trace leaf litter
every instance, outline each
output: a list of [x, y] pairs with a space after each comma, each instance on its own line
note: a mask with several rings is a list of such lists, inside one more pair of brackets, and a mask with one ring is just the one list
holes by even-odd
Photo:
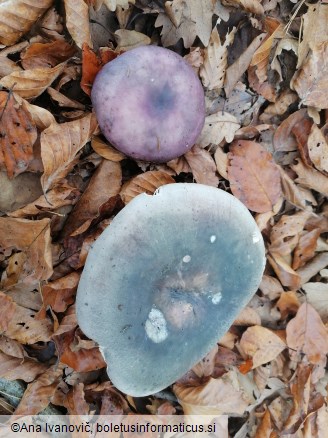
[[[327, 24], [328, 8], [326, 2], [302, 3], [297, 8], [289, 1], [280, 2], [224, 0], [151, 2], [141, 1], [64, 0], [62, 7], [45, 0], [32, 7], [29, 2], [9, 0], [0, 4], [0, 210], [0, 378], [12, 383], [24, 381], [24, 392], [18, 405], [0, 392], [0, 408], [17, 415], [38, 413], [50, 404], [61, 412], [79, 415], [91, 413], [171, 413], [229, 415], [220, 417], [221, 436], [249, 437], [280, 436], [325, 438], [327, 425], [328, 283], [328, 215]], [[152, 194], [161, 185], [180, 181], [207, 184], [230, 192], [244, 203], [254, 216], [262, 231], [267, 250], [267, 265], [259, 290], [212, 352], [163, 394], [156, 394], [138, 403], [117, 391], [108, 380], [103, 359], [97, 345], [83, 335], [77, 324], [74, 305], [77, 283], [91, 244], [123, 206], [140, 193]], [[204, 129], [193, 148], [182, 157], [160, 165], [136, 162], [119, 152], [102, 137], [93, 114], [89, 96], [95, 76], [102, 66], [130, 48], [151, 42], [175, 50], [190, 63], [204, 85], [207, 113]]]

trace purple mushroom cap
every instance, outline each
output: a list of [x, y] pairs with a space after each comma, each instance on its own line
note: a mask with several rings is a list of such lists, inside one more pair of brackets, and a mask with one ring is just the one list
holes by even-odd
[[143, 46], [126, 52], [104, 66], [98, 74], [93, 85], [91, 97], [98, 121], [103, 134], [116, 148], [132, 158], [156, 162], [165, 162], [183, 155], [193, 146], [203, 127], [205, 118], [205, 101], [202, 85], [191, 67], [181, 56], [170, 50], [155, 46]]

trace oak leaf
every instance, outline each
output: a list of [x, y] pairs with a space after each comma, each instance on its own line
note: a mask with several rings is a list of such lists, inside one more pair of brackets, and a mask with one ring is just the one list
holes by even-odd
[[26, 49], [22, 52], [21, 57], [23, 68], [27, 70], [35, 68], [50, 68], [69, 59], [76, 52], [76, 48], [66, 42], [62, 40], [58, 40], [48, 43], [33, 43]]
[[87, 3], [82, 0], [64, 0], [65, 9], [66, 17], [66, 25], [67, 29], [78, 47], [82, 48], [83, 43], [87, 44], [91, 47], [93, 46], [91, 36], [90, 30], [89, 15], [89, 9]]
[[314, 108], [324, 109], [328, 108], [328, 40], [312, 48], [311, 52], [302, 65], [302, 66], [295, 74], [291, 82], [291, 88], [295, 90], [301, 99], [301, 104], [316, 107]]
[[161, 186], [167, 184], [174, 183], [175, 181], [169, 174], [163, 171], [148, 171], [133, 178], [124, 184], [121, 190], [120, 194], [125, 204], [131, 201], [133, 198], [142, 193], [152, 194]]
[[251, 210], [257, 212], [265, 212], [271, 210], [281, 195], [280, 174], [279, 170], [272, 158], [272, 155], [263, 148], [259, 143], [244, 140], [240, 140], [234, 142], [230, 147], [230, 152], [228, 156], [230, 163], [228, 170], [228, 178], [230, 182], [232, 193]]
[[33, 146], [37, 138], [37, 131], [30, 115], [21, 105], [18, 105], [12, 93], [8, 93], [4, 91], [0, 91], [0, 170], [6, 170], [9, 178], [24, 172], [33, 158]]
[[212, 17], [214, 13], [215, 2], [211, 0], [188, 0], [174, 0], [165, 2], [165, 13], [160, 13], [157, 18], [155, 23], [155, 27], [162, 27], [161, 33], [161, 37], [162, 42], [165, 47], [175, 45], [182, 37], [185, 48], [190, 48], [198, 35], [204, 46], [208, 45], [212, 29]]
[[0, 81], [0, 85], [8, 89], [13, 89], [16, 94], [26, 99], [33, 99], [37, 97], [45, 91], [63, 71], [66, 64], [62, 63], [52, 68], [37, 68], [29, 70], [16, 71], [7, 76], [3, 77]]
[[299, 309], [295, 317], [288, 323], [286, 328], [287, 340], [287, 344], [289, 348], [296, 352], [305, 354], [309, 362], [313, 364], [320, 364], [321, 361], [326, 359], [326, 355], [328, 354], [328, 332], [316, 310], [309, 303], [303, 303]]
[[87, 142], [96, 129], [96, 121], [93, 114], [87, 114], [83, 118], [60, 124], [53, 124], [42, 132], [41, 137], [41, 156], [44, 168], [44, 172], [41, 178], [41, 183], [45, 194], [56, 183], [61, 179], [66, 176], [76, 163], [76, 155]]
[[277, 357], [286, 347], [286, 343], [277, 335], [273, 331], [261, 326], [254, 326], [248, 328], [243, 334], [240, 341], [240, 346], [246, 354], [252, 358], [252, 368], [256, 368], [261, 365], [271, 361]]
[[0, 43], [8, 46], [14, 44], [25, 33], [30, 29], [39, 17], [43, 15], [46, 10], [52, 5], [53, 0], [41, 0], [32, 3], [28, 0], [8, 0], [0, 2]]

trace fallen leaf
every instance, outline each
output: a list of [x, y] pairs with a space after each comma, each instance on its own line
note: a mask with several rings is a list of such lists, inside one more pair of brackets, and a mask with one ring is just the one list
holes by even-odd
[[196, 374], [198, 378], [201, 378], [211, 376], [214, 371], [215, 367], [215, 359], [218, 352], [218, 345], [216, 344], [206, 356], [192, 368], [192, 371]]
[[227, 98], [230, 95], [238, 81], [247, 69], [255, 52], [261, 44], [264, 38], [265, 34], [266, 33], [262, 33], [254, 38], [250, 45], [247, 48], [240, 56], [236, 61], [227, 68], [226, 73], [224, 84], [224, 88]]
[[67, 60], [73, 56], [76, 50], [73, 46], [62, 40], [58, 40], [48, 43], [33, 43], [24, 50], [21, 54], [22, 65], [25, 71], [26, 70], [37, 68], [49, 68], [54, 67], [59, 64]]
[[328, 40], [327, 24], [328, 20], [328, 9], [325, 4], [321, 3], [315, 4], [308, 4], [307, 7], [308, 8], [307, 12], [301, 15], [302, 25], [302, 39], [298, 46], [298, 57], [296, 69], [302, 65], [308, 54], [310, 49], [314, 48], [320, 44]]
[[218, 145], [221, 141], [225, 139], [229, 143], [233, 141], [235, 133], [240, 127], [240, 125], [236, 117], [226, 112], [220, 111], [210, 115], [205, 118], [205, 123], [203, 129], [197, 142], [201, 147], [205, 147], [211, 144]]
[[251, 210], [257, 212], [265, 212], [271, 210], [281, 195], [280, 177], [280, 173], [278, 168], [272, 159], [272, 155], [263, 148], [259, 143], [244, 140], [240, 140], [232, 143], [228, 157], [230, 164], [228, 168], [228, 177], [232, 193]]
[[309, 120], [306, 109], [302, 109], [293, 113], [286, 119], [282, 122], [276, 130], [273, 137], [273, 144], [275, 151], [285, 151], [283, 152], [293, 151], [297, 149], [297, 143], [295, 138], [292, 134], [292, 129], [297, 123], [302, 122], [306, 119]]
[[304, 196], [302, 192], [298, 186], [289, 176], [286, 171], [283, 170], [281, 166], [279, 166], [279, 169], [281, 177], [281, 181], [283, 196], [293, 205], [301, 209], [308, 209], [309, 207]]
[[116, 163], [108, 160], [102, 160], [102, 161], [93, 175], [86, 189], [66, 221], [64, 229], [64, 235], [69, 235], [84, 224], [87, 227], [91, 224], [92, 220], [98, 216], [100, 207], [111, 198], [119, 194], [121, 189], [122, 177], [122, 173], [120, 163]]
[[[131, 410], [125, 397], [117, 391], [109, 381], [99, 383], [93, 383], [85, 387], [85, 392], [87, 399], [92, 401], [100, 406], [99, 415], [118, 415], [131, 413]], [[134, 404], [132, 397], [129, 401], [132, 405]]]
[[205, 48], [208, 44], [212, 29], [212, 17], [214, 13], [214, 3], [210, 0], [203, 0], [200, 2], [197, 0], [190, 0], [187, 2], [184, 0], [175, 0], [165, 2], [165, 13], [159, 13], [155, 23], [155, 27], [162, 27], [161, 34], [162, 43], [165, 47], [175, 45], [182, 37], [185, 48], [190, 48], [198, 35]]
[[16, 94], [26, 99], [34, 99], [44, 92], [55, 80], [63, 71], [66, 64], [62, 63], [52, 68], [37, 68], [29, 70], [16, 71], [7, 76], [3, 77], [0, 81], [0, 85], [8, 89], [13, 89]]
[[326, 356], [328, 353], [328, 332], [316, 310], [309, 303], [303, 303], [299, 309], [295, 317], [287, 325], [286, 330], [288, 347], [297, 353], [301, 353], [305, 354], [309, 362], [314, 364], [318, 364], [323, 360], [325, 361]]
[[298, 164], [291, 165], [291, 168], [295, 171], [298, 176], [295, 181], [302, 186], [306, 188], [312, 189], [318, 192], [323, 194], [324, 196], [328, 196], [328, 177], [325, 175], [314, 169], [310, 169], [303, 164], [301, 160], [296, 160]]
[[[0, 338], [0, 350], [7, 355], [12, 357], [19, 358], [21, 361], [26, 355], [26, 353], [24, 349], [23, 345], [18, 342], [17, 341], [7, 337], [8, 336], [1, 335]], [[11, 300], [11, 305], [12, 303], [14, 310], [15, 308], [14, 304]], [[5, 313], [6, 318], [8, 318], [7, 313]], [[2, 323], [1, 325], [2, 327], [6, 324]]]
[[6, 170], [9, 178], [24, 172], [33, 158], [33, 146], [37, 138], [37, 131], [30, 115], [22, 106], [17, 103], [12, 93], [8, 93], [4, 91], [0, 91], [0, 170]]
[[140, 32], [133, 30], [122, 29], [118, 29], [115, 33], [117, 44], [116, 51], [127, 51], [138, 47], [147, 45], [151, 44], [151, 39], [146, 35]]
[[322, 319], [324, 323], [328, 323], [328, 284], [321, 282], [310, 282], [302, 285], [302, 288], [305, 292], [306, 296], [306, 300], [318, 313]]
[[267, 275], [263, 275], [259, 288], [263, 295], [268, 297], [271, 300], [276, 300], [282, 294], [284, 290], [279, 281], [277, 278]]
[[274, 427], [272, 423], [270, 412], [267, 408], [261, 420], [261, 422], [256, 431], [254, 438], [275, 438], [274, 431]]
[[18, 379], [22, 380], [26, 382], [32, 382], [37, 376], [46, 371], [47, 366], [35, 360], [27, 358], [23, 359], [10, 356], [1, 352], [0, 353], [0, 377], [9, 380], [14, 380]]
[[66, 26], [68, 31], [72, 37], [77, 46], [81, 49], [84, 43], [88, 44], [89, 47], [93, 47], [90, 30], [89, 17], [89, 9], [87, 4], [82, 0], [64, 0], [66, 19]]
[[51, 87], [47, 87], [47, 92], [53, 100], [54, 100], [58, 103], [60, 107], [63, 107], [77, 109], [84, 111], [86, 106], [77, 101], [69, 98], [55, 89]]
[[252, 368], [256, 368], [261, 365], [269, 362], [276, 358], [286, 347], [286, 343], [277, 335], [272, 331], [264, 327], [257, 325], [258, 326], [249, 327], [243, 334], [240, 341], [240, 345], [245, 354], [252, 358]]
[[40, 180], [40, 176], [36, 174], [28, 172], [25, 172], [10, 180], [5, 172], [0, 172], [0, 185], [1, 189], [0, 204], [0, 210], [10, 216], [12, 212], [31, 202], [35, 201], [42, 193], [42, 190]]
[[47, 11], [39, 21], [40, 31], [42, 35], [51, 40], [56, 40], [65, 38], [63, 34], [64, 29], [62, 16], [61, 17], [54, 6]]
[[312, 162], [317, 169], [322, 172], [328, 172], [328, 144], [326, 139], [321, 130], [313, 123], [311, 131], [308, 138], [308, 150], [309, 156]]
[[216, 174], [216, 166], [214, 161], [209, 151], [199, 147], [197, 144], [193, 148], [184, 155], [186, 160], [190, 166], [193, 176], [197, 183], [203, 184], [216, 187], [218, 186], [219, 180], [218, 176]]
[[302, 283], [300, 274], [293, 270], [290, 265], [286, 262], [284, 258], [278, 254], [267, 254], [267, 258], [269, 262], [281, 283], [282, 285], [294, 290], [298, 289]]
[[234, 326], [246, 326], [261, 325], [261, 318], [257, 311], [251, 307], [247, 306], [242, 309], [233, 323]]
[[312, 167], [311, 161], [309, 157], [309, 153], [307, 144], [309, 135], [310, 134], [313, 123], [311, 120], [305, 119], [300, 121], [293, 126], [292, 131], [296, 139], [297, 144], [300, 155], [303, 162], [307, 167]]
[[19, 217], [23, 218], [27, 216], [34, 216], [39, 214], [45, 211], [51, 211], [56, 210], [64, 206], [69, 205], [75, 204], [77, 198], [79, 194], [78, 190], [72, 187], [65, 184], [56, 186], [48, 192], [46, 196], [42, 195], [32, 202], [19, 209], [15, 210], [8, 214], [8, 216], [15, 217], [19, 218]]
[[302, 66], [295, 74], [291, 82], [291, 88], [295, 90], [301, 99], [301, 103], [304, 105], [312, 106], [316, 108], [323, 109], [328, 108], [328, 40], [312, 48], [311, 52], [304, 62]]
[[236, 32], [236, 28], [234, 27], [231, 32], [226, 34], [224, 43], [222, 44], [216, 27], [215, 26], [211, 34], [208, 46], [204, 51], [204, 61], [200, 68], [200, 76], [204, 86], [211, 90], [223, 88], [227, 63], [228, 54], [227, 47], [233, 43], [234, 36]]
[[125, 9], [129, 7], [129, 4], [135, 4], [135, 0], [93, 0], [91, 1], [95, 1], [95, 7], [96, 11], [98, 9], [103, 5], [101, 4], [105, 4], [107, 8], [111, 11], [115, 11], [118, 7]]
[[15, 303], [13, 301], [10, 297], [1, 292], [0, 291], [1, 309], [1, 313], [0, 326], [1, 332], [5, 332], [8, 328], [16, 309]]
[[35, 319], [36, 312], [32, 310], [18, 305], [10, 298], [2, 292], [0, 292], [0, 299], [1, 307], [7, 305], [9, 299], [13, 307], [14, 311], [10, 320], [4, 329], [1, 322], [1, 329], [6, 336], [15, 340], [23, 344], [33, 344], [37, 342], [48, 342], [52, 334], [52, 324], [48, 318], [41, 320]]
[[64, 365], [59, 363], [52, 366], [31, 383], [27, 387], [20, 402], [15, 411], [15, 415], [34, 415], [38, 413], [48, 406], [50, 400], [62, 378]]
[[310, 260], [314, 257], [316, 249], [318, 239], [321, 233], [321, 229], [315, 229], [308, 232], [305, 232], [301, 234], [299, 241], [296, 248], [294, 252], [293, 259], [292, 268], [296, 270], [303, 266]]
[[121, 190], [120, 194], [125, 204], [131, 201], [133, 198], [142, 193], [152, 194], [161, 186], [167, 184], [174, 183], [175, 181], [168, 173], [161, 171], [148, 171], [136, 176], [124, 184]]
[[[84, 387], [84, 383], [78, 383], [72, 387], [66, 395], [63, 405], [68, 409], [68, 414], [72, 416], [85, 415], [89, 415], [90, 408], [88, 404], [85, 399]], [[79, 420], [77, 419], [70, 419], [70, 421], [75, 420]]]
[[263, 122], [268, 122], [273, 116], [278, 115], [284, 115], [290, 105], [298, 100], [297, 94], [288, 89], [286, 89], [278, 96], [275, 102], [268, 105], [260, 116], [260, 120]]
[[91, 96], [91, 91], [92, 85], [97, 74], [103, 66], [108, 62], [116, 58], [120, 54], [109, 48], [106, 48], [106, 50], [99, 50], [98, 56], [85, 42], [82, 47], [82, 67], [81, 88], [87, 95]]
[[238, 8], [241, 6], [245, 11], [254, 14], [264, 15], [264, 10], [259, 0], [224, 0], [223, 4], [230, 6], [232, 6]]
[[67, 175], [76, 163], [76, 155], [87, 142], [96, 129], [96, 122], [93, 114], [87, 114], [83, 118], [60, 124], [53, 124], [42, 132], [41, 137], [41, 156], [44, 168], [44, 172], [41, 178], [41, 183], [45, 194], [54, 184]]
[[8, 46], [13, 44], [20, 39], [21, 36], [30, 30], [30, 29], [40, 16], [42, 16], [47, 9], [52, 5], [53, 0], [40, 0], [35, 4], [32, 5], [28, 0], [5, 0], [0, 3], [0, 43]]
[[296, 294], [294, 291], [286, 291], [288, 292], [283, 292], [280, 296], [279, 300], [277, 301], [276, 306], [279, 311], [281, 315], [281, 320], [285, 320], [288, 316], [296, 314], [299, 307], [300, 307], [300, 303]]
[[197, 386], [185, 386], [181, 384], [176, 384], [173, 386], [173, 390], [177, 398], [183, 409], [184, 415], [220, 415], [224, 414], [237, 415], [243, 415], [249, 403], [245, 399], [243, 394], [239, 389], [238, 383], [231, 380], [229, 373], [218, 379], [209, 378], [204, 384]]
[[111, 161], [116, 162], [122, 161], [125, 157], [125, 155], [119, 151], [96, 136], [94, 136], [91, 141], [91, 145], [93, 149], [97, 154], [106, 159]]
[[56, 312], [65, 312], [68, 306], [74, 302], [75, 297], [77, 288], [79, 281], [80, 276], [77, 272], [73, 272], [56, 280], [48, 283], [42, 286], [41, 292], [43, 300], [43, 306], [46, 311], [47, 306], [51, 306], [52, 310]]
[[48, 280], [52, 273], [51, 239], [50, 236], [50, 219], [45, 219], [34, 221], [30, 220], [5, 217], [0, 217], [0, 250], [6, 248], [11, 248], [18, 252], [13, 254], [10, 258], [13, 264], [12, 266], [9, 260], [8, 267], [2, 275], [2, 288], [11, 287], [18, 283], [23, 283], [26, 285], [33, 285], [42, 280]]
[[319, 272], [323, 269], [327, 267], [328, 263], [328, 252], [324, 252], [317, 255], [313, 258], [304, 266], [300, 268], [299, 268], [297, 272], [301, 279], [301, 283], [302, 285], [307, 282]]
[[224, 153], [221, 147], [218, 147], [215, 152], [214, 157], [218, 172], [223, 178], [228, 179], [228, 164], [229, 166], [228, 154]]

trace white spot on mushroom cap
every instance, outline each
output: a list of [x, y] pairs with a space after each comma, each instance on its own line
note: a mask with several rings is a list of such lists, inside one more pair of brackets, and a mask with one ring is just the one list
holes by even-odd
[[211, 235], [210, 238], [210, 242], [213, 243], [216, 241], [216, 235]]
[[155, 343], [159, 343], [164, 341], [167, 338], [168, 334], [165, 317], [162, 312], [158, 309], [154, 308], [153, 307], [149, 313], [148, 318], [145, 324], [145, 330], [148, 337], [150, 339]]
[[261, 236], [258, 230], [256, 230], [253, 232], [252, 239], [254, 244], [260, 242], [261, 238]]
[[191, 256], [189, 255], [185, 255], [182, 260], [183, 260], [184, 263], [189, 263], [191, 260]]
[[220, 292], [217, 293], [212, 296], [212, 302], [213, 304], [217, 304], [221, 301], [222, 297], [222, 293]]

